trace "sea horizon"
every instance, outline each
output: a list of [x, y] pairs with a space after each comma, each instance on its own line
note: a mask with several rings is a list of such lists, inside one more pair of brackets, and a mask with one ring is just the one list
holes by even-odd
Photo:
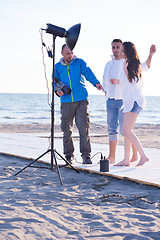
[[[27, 124], [36, 123], [50, 123], [51, 117], [51, 105], [52, 95], [44, 93], [0, 93], [0, 123], [4, 123], [8, 124], [19, 123]], [[107, 124], [107, 120], [106, 105], [105, 96], [101, 94], [89, 94], [89, 104], [90, 122], [94, 124], [105, 125]], [[146, 96], [147, 105], [146, 109], [142, 111], [138, 117], [136, 124], [148, 124], [159, 125], [160, 115], [159, 102], [160, 104], [160, 96]], [[55, 95], [54, 102], [55, 124], [60, 124], [60, 99]]]
[[[0, 94], [26, 94], [30, 95], [28, 94], [33, 95], [48, 95], [48, 93], [38, 93], [34, 92], [36, 93], [28, 92], [0, 92]], [[92, 95], [100, 96], [104, 96], [104, 94], [103, 93], [95, 94], [96, 93], [90, 94], [90, 93], [87, 95], [91, 96], [89, 95], [93, 96]], [[145, 97], [160, 97], [160, 95], [145, 95]], [[50, 92], [49, 95], [52, 95]]]

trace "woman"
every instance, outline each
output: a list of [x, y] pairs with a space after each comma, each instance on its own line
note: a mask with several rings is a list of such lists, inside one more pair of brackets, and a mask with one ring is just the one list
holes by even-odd
[[[141, 110], [145, 108], [145, 99], [143, 95], [142, 88], [143, 90], [143, 83], [141, 77], [141, 66], [139, 58], [135, 47], [133, 43], [129, 42], [124, 42], [121, 49], [121, 57], [125, 59], [124, 64], [124, 73], [125, 75], [124, 80], [123, 101], [124, 123], [123, 129], [124, 137], [124, 160], [113, 166], [130, 166], [130, 160], [129, 162], [131, 144], [133, 144], [135, 148], [140, 155], [140, 159], [137, 165], [135, 166], [140, 166], [149, 161], [149, 159], [146, 154], [145, 154], [140, 142], [136, 135], [132, 131], [139, 113], [141, 112]], [[154, 45], [152, 45], [150, 50], [153, 54], [156, 50]]]

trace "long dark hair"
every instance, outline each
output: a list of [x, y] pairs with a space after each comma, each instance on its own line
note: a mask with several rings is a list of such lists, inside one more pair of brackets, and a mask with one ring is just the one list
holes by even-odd
[[126, 54], [128, 64], [127, 68], [128, 72], [128, 76], [129, 82], [132, 82], [134, 79], [137, 83], [141, 77], [141, 72], [139, 56], [138, 57], [137, 51], [134, 44], [130, 42], [124, 42], [123, 44], [124, 50], [125, 56]]

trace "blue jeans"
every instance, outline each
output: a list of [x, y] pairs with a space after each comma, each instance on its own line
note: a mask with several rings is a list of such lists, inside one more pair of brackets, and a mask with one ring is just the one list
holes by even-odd
[[124, 114], [122, 109], [121, 109], [123, 104], [122, 100], [108, 99], [106, 103], [107, 109], [107, 121], [108, 127], [109, 141], [112, 141], [117, 140], [118, 136], [118, 127], [120, 127], [120, 132], [123, 136], [123, 128]]

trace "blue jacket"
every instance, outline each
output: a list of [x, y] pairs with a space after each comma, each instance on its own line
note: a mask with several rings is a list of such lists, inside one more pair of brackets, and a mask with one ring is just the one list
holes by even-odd
[[64, 94], [64, 95], [60, 97], [62, 103], [67, 102], [75, 102], [83, 100], [86, 100], [88, 97], [88, 93], [85, 84], [85, 79], [92, 83], [95, 88], [97, 83], [100, 83], [95, 76], [91, 70], [83, 60], [78, 58], [74, 58], [67, 66], [63, 61], [63, 57], [56, 65], [55, 63], [55, 76], [59, 81], [63, 83], [71, 89], [71, 94], [68, 95]]

